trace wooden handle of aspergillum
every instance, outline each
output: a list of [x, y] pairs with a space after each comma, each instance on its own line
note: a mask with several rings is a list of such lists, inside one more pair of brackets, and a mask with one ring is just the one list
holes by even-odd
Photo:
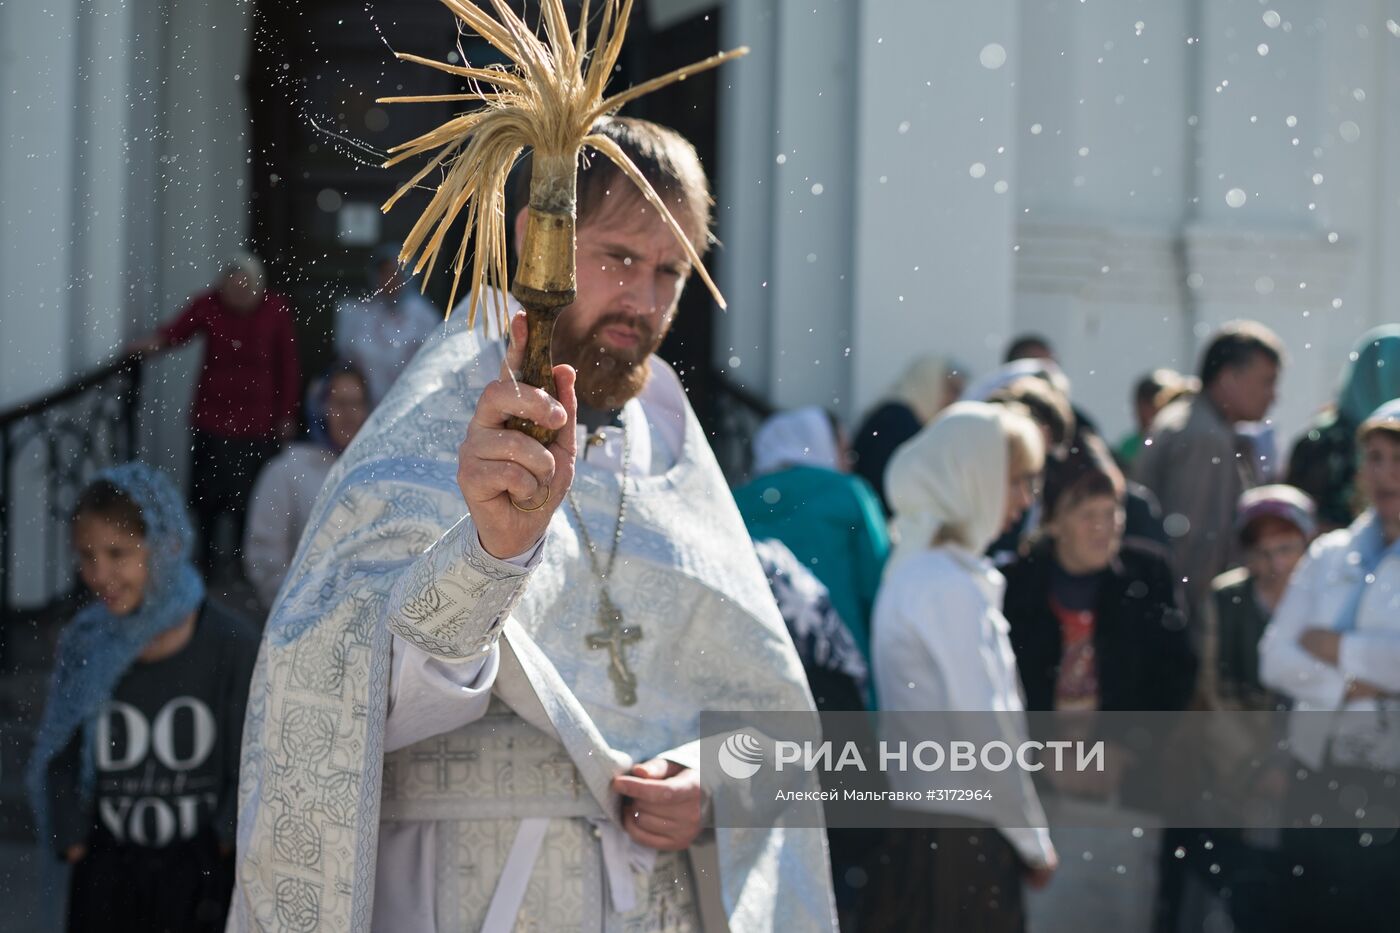
[[[575, 256], [575, 188], [577, 152], [567, 157], [550, 157], [536, 152], [533, 158], [530, 202], [527, 213], [527, 225], [520, 251], [519, 263], [511, 290], [526, 312], [528, 331], [520, 379], [527, 384], [542, 389], [557, 398], [551, 351], [553, 330], [560, 312], [576, 299]], [[506, 426], [525, 433], [545, 445], [552, 443], [557, 432], [524, 419], [510, 418]]]

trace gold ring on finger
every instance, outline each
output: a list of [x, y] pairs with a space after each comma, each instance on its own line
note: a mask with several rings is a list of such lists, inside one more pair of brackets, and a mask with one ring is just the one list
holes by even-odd
[[509, 500], [513, 507], [522, 512], [534, 512], [540, 510], [549, 502], [550, 496], [550, 487], [544, 484], [540, 484], [545, 493], [543, 500], [536, 505], [530, 506], [526, 506], [522, 505], [511, 496], [507, 494]]

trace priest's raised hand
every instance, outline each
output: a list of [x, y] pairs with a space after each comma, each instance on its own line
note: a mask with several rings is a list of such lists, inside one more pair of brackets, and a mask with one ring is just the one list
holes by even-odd
[[[555, 511], [565, 499], [573, 479], [576, 448], [576, 419], [575, 370], [567, 364], [556, 365], [553, 370], [559, 397], [557, 401], [542, 390], [520, 382], [516, 376], [523, 362], [526, 328], [525, 314], [519, 311], [511, 321], [511, 339], [499, 378], [484, 390], [459, 450], [457, 480], [483, 547], [493, 556], [505, 560], [530, 550], [543, 536]], [[559, 431], [555, 441], [547, 447], [522, 432], [505, 427], [509, 417], [520, 417]]]

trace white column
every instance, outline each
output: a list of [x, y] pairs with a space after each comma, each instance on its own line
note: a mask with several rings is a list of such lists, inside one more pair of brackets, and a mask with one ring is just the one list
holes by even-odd
[[1008, 0], [970, 3], [869, 0], [861, 5], [856, 121], [855, 291], [853, 301], [859, 326], [853, 340], [855, 415], [872, 405], [911, 357], [928, 352], [952, 354], [978, 370], [992, 365], [1012, 327], [1013, 204], [1018, 181], [1008, 148], [1016, 125], [1015, 83], [1020, 70], [1017, 4]]
[[716, 232], [722, 243], [716, 263], [719, 282], [729, 308], [717, 318], [713, 364], [736, 382], [765, 395], [769, 387], [768, 358], [771, 324], [772, 190], [774, 101], [771, 93], [775, 76], [778, 17], [773, 0], [732, 0], [721, 11], [722, 48], [750, 47], [749, 56], [725, 66], [719, 75], [719, 137], [721, 174], [714, 180], [716, 195]]
[[86, 4], [78, 25], [77, 45], [82, 79], [74, 105], [77, 123], [83, 127], [77, 152], [72, 225], [72, 254], [75, 273], [69, 294], [71, 331], [68, 371], [75, 376], [111, 359], [128, 337], [126, 323], [129, 283], [126, 275], [133, 258], [128, 237], [128, 212], [146, 197], [134, 195], [130, 183], [131, 104], [136, 7], [118, 0], [94, 0]]
[[0, 297], [0, 405], [15, 402], [61, 384], [68, 374], [69, 312], [73, 272], [71, 246], [76, 154], [82, 138], [75, 116], [80, 66], [76, 37], [80, 6], [77, 0], [56, 0], [52, 3], [0, 3], [0, 138]]
[[[162, 146], [157, 191], [160, 275], [151, 307], [134, 309], [145, 329], [170, 317], [213, 281], [229, 253], [245, 244], [248, 224], [250, 131], [245, 97], [246, 75], [250, 53], [251, 3], [245, 0], [223, 3], [190, 4], [166, 0], [167, 27], [163, 50]], [[149, 371], [144, 409], [144, 454], [155, 463], [182, 475], [188, 464], [189, 432], [188, 405], [192, 397], [201, 350], [197, 344], [157, 363]]]
[[851, 131], [856, 96], [855, 37], [858, 5], [852, 0], [782, 0], [778, 64], [774, 89], [775, 122], [770, 144], [774, 166], [770, 191], [774, 223], [772, 247], [772, 327], [769, 346], [770, 398], [783, 408], [814, 403], [828, 408], [845, 406], [850, 369], [845, 349], [851, 346], [852, 247], [851, 243], [855, 144]]
[[726, 172], [720, 188], [721, 237], [726, 239], [725, 278], [732, 304], [717, 341], [717, 363], [782, 407], [810, 404], [845, 407], [850, 366], [845, 349], [851, 346], [851, 244], [854, 142], [852, 135], [855, 82], [854, 37], [858, 8], [854, 0], [738, 0], [727, 5], [723, 14], [726, 44], [749, 44], [754, 52], [724, 77], [721, 107]]

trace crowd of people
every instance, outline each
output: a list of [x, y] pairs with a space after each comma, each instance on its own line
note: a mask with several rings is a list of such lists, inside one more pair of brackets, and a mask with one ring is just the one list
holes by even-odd
[[[187, 498], [161, 472], [135, 463], [101, 472], [80, 495], [71, 524], [78, 573], [93, 599], [66, 627], [28, 775], [41, 845], [71, 866], [69, 929], [222, 930], [231, 903], [235, 929], [296, 926], [275, 908], [341, 925], [372, 885], [375, 919], [430, 930], [437, 880], [456, 870], [458, 826], [470, 824], [503, 877], [460, 909], [474, 923], [604, 908], [507, 881], [564, 824], [585, 830], [548, 841], [572, 858], [600, 839], [608, 908], [644, 928], [658, 916], [690, 916], [705, 899], [705, 877], [674, 856], [703, 842], [703, 801], [685, 735], [703, 705], [881, 711], [997, 710], [1008, 741], [1025, 736], [1025, 714], [1213, 710], [1362, 712], [1370, 717], [1290, 737], [1293, 768], [1394, 769], [1388, 712], [1400, 686], [1400, 327], [1381, 327], [1358, 340], [1337, 397], [1281, 458], [1267, 421], [1287, 350], [1264, 324], [1231, 322], [1208, 339], [1196, 374], [1154, 368], [1131, 389], [1135, 432], [1112, 444], [1079, 406], [1046, 338], [1019, 336], [991, 373], [934, 355], [915, 360], [851, 434], [819, 406], [778, 413], [755, 434], [751, 478], [728, 495], [674, 374], [652, 355], [668, 328], [689, 262], [661, 223], [605, 163], [580, 169], [579, 299], [556, 339], [558, 400], [513, 383], [520, 356], [458, 325], [446, 329], [398, 275], [394, 247], [374, 253], [368, 298], [337, 313], [337, 363], [302, 392], [292, 317], [253, 256], [236, 257], [211, 290], [133, 350], [152, 352], [204, 336]], [[846, 930], [1058, 930], [1083, 876], [1082, 837], [1047, 829], [1038, 786], [1027, 778], [956, 828], [830, 834], [829, 862], [799, 834], [748, 837], [714, 856], [724, 879], [769, 871], [771, 883], [724, 888], [730, 922], [818, 930], [829, 898]], [[1153, 889], [1136, 889], [1144, 923], [1164, 933], [1200, 928], [1200, 910], [1225, 913], [1236, 930], [1382, 930], [1395, 910], [1396, 834], [1302, 829], [1266, 841], [1228, 830], [1163, 831]], [[573, 761], [572, 799], [548, 821], [501, 796], [480, 814], [450, 808], [443, 795], [503, 794], [464, 776], [414, 797], [405, 774], [422, 743], [507, 768]], [[681, 210], [680, 227], [703, 253], [710, 218], [704, 176], [687, 143], [649, 123], [617, 120], [607, 130]], [[257, 629], [206, 595], [205, 579], [228, 566], [219, 530], [232, 522], [234, 558], [271, 616], [257, 673]], [[346, 822], [371, 794], [370, 832], [332, 852], [318, 826]], [[549, 447], [502, 428], [517, 415], [560, 430]], [[397, 406], [369, 444], [352, 444], [374, 408], [391, 395]], [[1122, 775], [1063, 789], [1095, 801], [1115, 797]], [[719, 503], [699, 522], [686, 514], [687, 495]], [[344, 709], [347, 720], [323, 735], [315, 717]], [[378, 868], [367, 880], [353, 867], [378, 846]], [[243, 740], [243, 829], [235, 832]]]
[[[1287, 354], [1277, 336], [1256, 321], [1226, 324], [1207, 343], [1196, 375], [1154, 369], [1134, 385], [1130, 401], [1138, 429], [1111, 448], [1074, 402], [1047, 340], [1029, 335], [1013, 341], [1003, 366], [974, 380], [962, 367], [934, 358], [916, 360], [859, 428], [854, 446], [881, 464], [875, 475], [859, 460], [845, 477], [838, 430], [815, 409], [777, 414], [754, 439], [755, 470], [770, 470], [774, 435], [801, 453], [806, 479], [807, 501], [793, 503], [780, 473], [760, 477], [736, 492], [755, 540], [772, 537], [810, 554], [816, 524], [840, 515], [826, 541], [847, 541], [842, 558], [814, 553], [804, 567], [834, 592], [849, 590], [851, 573], [869, 563], [868, 496], [884, 501], [895, 546], [880, 573], [874, 604], [846, 623], [853, 641], [868, 643], [874, 702], [880, 710], [1167, 711], [1374, 711], [1352, 760], [1380, 767], [1393, 743], [1385, 712], [1400, 686], [1400, 559], [1400, 360], [1400, 326], [1365, 333], [1346, 362], [1339, 395], [1294, 443], [1281, 470], [1267, 420]], [[1156, 906], [1120, 928], [1196, 929], [1212, 910], [1239, 930], [1379, 929], [1391, 908], [1381, 880], [1400, 868], [1400, 845], [1391, 833], [1304, 829], [1261, 844], [1237, 830], [1165, 832], [1156, 888], [1139, 888], [1139, 900]], [[1094, 836], [1018, 829], [1045, 823], [1031, 792], [1020, 815], [1004, 806], [989, 824], [1005, 826], [1000, 835], [950, 830], [904, 831], [910, 869], [851, 914], [860, 929], [1024, 929], [1058, 929], [1020, 890], [1077, 884], [1078, 857], [1058, 872], [1057, 835], [1092, 846]], [[1287, 745], [1301, 768], [1336, 763], [1330, 734]], [[1193, 906], [1184, 891], [1194, 883], [1206, 893]], [[1099, 788], [1088, 795], [1110, 799], [1118, 788]]]

